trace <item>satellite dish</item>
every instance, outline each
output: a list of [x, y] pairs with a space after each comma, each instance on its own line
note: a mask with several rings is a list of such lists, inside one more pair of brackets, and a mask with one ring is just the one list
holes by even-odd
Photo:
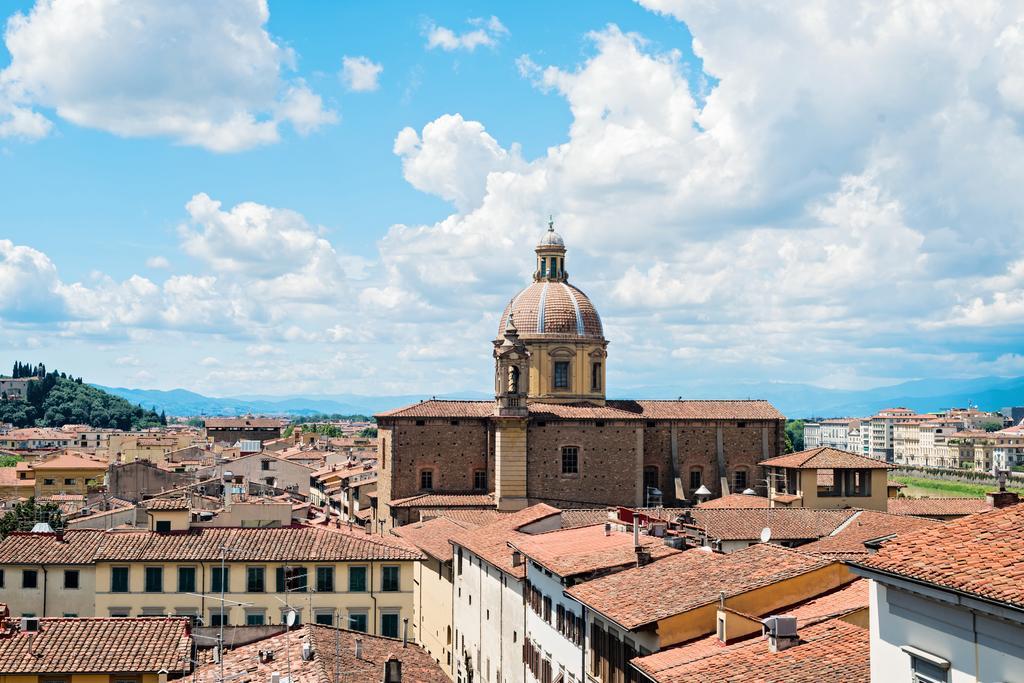
[[766, 527], [761, 530], [760, 536], [760, 541], [763, 543], [768, 543], [772, 537], [772, 533], [770, 527]]
[[290, 627], [294, 626], [297, 616], [295, 610], [289, 610], [286, 614], [286, 626]]

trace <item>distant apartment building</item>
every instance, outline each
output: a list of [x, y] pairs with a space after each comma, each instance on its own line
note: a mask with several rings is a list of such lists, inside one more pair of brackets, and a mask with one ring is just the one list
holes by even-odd
[[1019, 424], [989, 435], [993, 438], [991, 451], [992, 457], [991, 469], [987, 471], [1010, 470], [1016, 467], [1024, 466], [1024, 425]]
[[[812, 423], [805, 423], [804, 430], [804, 449], [810, 449], [824, 446], [846, 450], [848, 443], [851, 424], [855, 423], [859, 424], [858, 420], [847, 418], [831, 418]], [[811, 429], [810, 438], [808, 434], [809, 426]]]
[[217, 443], [234, 443], [238, 441], [253, 440], [263, 442], [281, 438], [282, 420], [274, 418], [259, 418], [248, 416], [236, 418], [209, 418], [204, 421], [207, 440]]
[[20, 378], [0, 377], [0, 400], [25, 400], [27, 393], [27, 384], [38, 379], [34, 377], [26, 378]]
[[884, 410], [873, 416], [867, 421], [869, 434], [868, 441], [868, 456], [884, 462], [893, 462], [894, 427], [898, 424], [915, 420], [917, 416], [916, 412], [906, 408], [898, 407]]

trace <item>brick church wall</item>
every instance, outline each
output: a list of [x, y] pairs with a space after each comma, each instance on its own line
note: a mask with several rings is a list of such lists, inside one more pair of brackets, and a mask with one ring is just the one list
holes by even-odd
[[[643, 424], [632, 421], [609, 421], [598, 427], [594, 421], [548, 421], [542, 426], [532, 419], [527, 434], [528, 457], [528, 495], [531, 500], [542, 500], [561, 507], [590, 507], [621, 504], [634, 505], [637, 499], [638, 467], [636, 429]], [[562, 475], [561, 450], [563, 446], [575, 446], [579, 448], [579, 475]]]
[[433, 490], [467, 492], [473, 489], [475, 470], [488, 469], [488, 488], [493, 491], [493, 439], [487, 421], [479, 419], [433, 419], [421, 420], [403, 419], [391, 420], [378, 428], [382, 446], [387, 441], [387, 452], [380, 467], [378, 489], [381, 501], [393, 500], [416, 495], [423, 492], [420, 488], [420, 472], [424, 469], [433, 469]]

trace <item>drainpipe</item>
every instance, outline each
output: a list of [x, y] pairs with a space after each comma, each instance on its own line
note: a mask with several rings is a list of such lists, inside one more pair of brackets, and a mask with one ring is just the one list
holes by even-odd
[[586, 680], [587, 676], [586, 656], [587, 648], [587, 622], [586, 617], [587, 609], [584, 604], [581, 603], [581, 610], [582, 628], [583, 632], [582, 636], [581, 659], [581, 680]]
[[42, 571], [44, 579], [43, 582], [43, 589], [42, 612], [42, 616], [45, 617], [46, 615], [47, 589], [47, 581], [48, 575], [46, 565], [40, 564]]
[[377, 632], [379, 630], [376, 624], [377, 608], [377, 600], [374, 591], [374, 562], [370, 561], [370, 576], [369, 578], [370, 594], [373, 604], [371, 619], [374, 621], [368, 625], [368, 633], [379, 635]]

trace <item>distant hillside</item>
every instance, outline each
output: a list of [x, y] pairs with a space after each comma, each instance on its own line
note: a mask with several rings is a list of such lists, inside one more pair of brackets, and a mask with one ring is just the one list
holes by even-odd
[[[1011, 378], [935, 379], [912, 381], [890, 386], [857, 391], [828, 389], [800, 383], [699, 383], [676, 386], [639, 387], [614, 393], [616, 398], [677, 398], [737, 399], [756, 398], [770, 400], [785, 416], [793, 418], [843, 416], [868, 416], [886, 407], [903, 406], [921, 411], [937, 411], [973, 403], [986, 410], [995, 410], [1012, 405], [1024, 405], [1024, 377]], [[288, 416], [323, 413], [370, 414], [416, 402], [431, 396], [418, 394], [373, 396], [346, 394], [319, 396], [252, 396], [216, 398], [181, 389], [167, 391], [98, 387], [136, 404], [151, 406], [177, 416], [263, 414]], [[478, 390], [436, 396], [448, 399], [488, 399], [490, 395]]]
[[68, 424], [84, 424], [101, 428], [136, 429], [165, 424], [166, 420], [162, 414], [141, 407], [70, 376], [56, 371], [48, 372], [43, 365], [33, 367], [27, 364], [16, 363], [13, 375], [17, 377], [36, 377], [35, 381], [27, 383], [25, 400], [0, 400], [0, 422], [9, 422], [18, 427], [58, 427]]

